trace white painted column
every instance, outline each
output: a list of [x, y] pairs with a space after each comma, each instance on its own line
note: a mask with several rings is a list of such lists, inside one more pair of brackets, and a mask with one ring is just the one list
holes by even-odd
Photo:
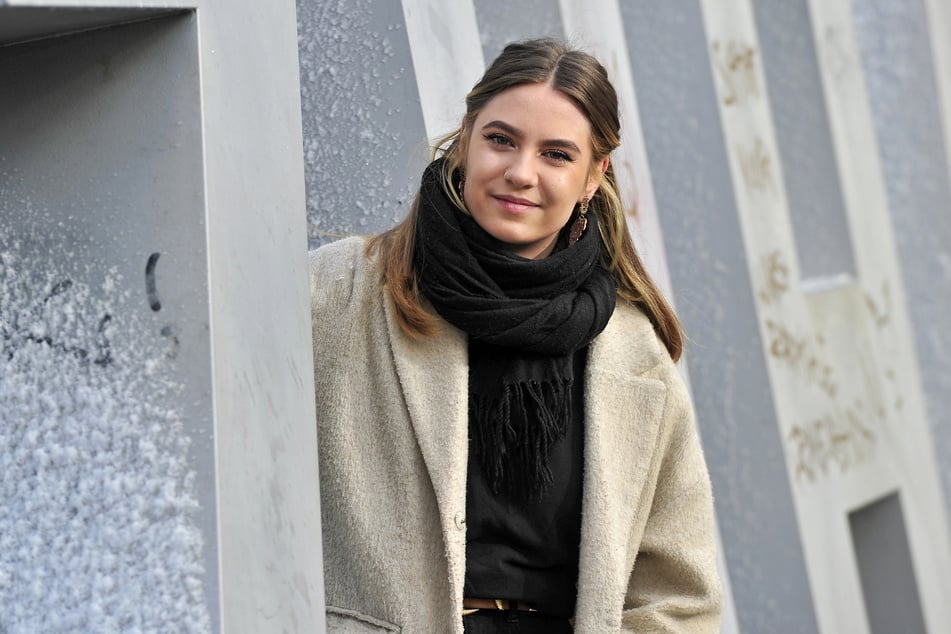
[[[929, 31], [936, 87], [939, 100], [939, 109], [942, 121], [942, 129], [946, 159], [949, 171], [951, 173], [951, 4], [945, 0], [924, 0]], [[950, 214], [951, 210], [945, 210]]]
[[202, 0], [197, 10], [201, 65], [211, 325], [213, 356], [222, 620], [223, 633], [322, 629], [324, 624], [322, 549], [319, 496], [308, 273], [296, 13], [293, 1], [266, 3], [249, 0]]
[[[115, 436], [99, 433], [124, 459], [108, 461], [115, 487], [83, 482], [62, 470], [49, 473], [61, 490], [122, 491], [136, 485], [133, 522], [109, 508], [76, 546], [95, 566], [77, 566], [90, 582], [72, 589], [89, 598], [88, 615], [60, 600], [67, 629], [86, 629], [74, 614], [104, 629], [238, 632], [323, 631], [324, 611], [315, 413], [295, 4], [289, 0], [264, 3], [253, 0], [0, 0], [0, 30], [5, 35], [63, 35], [121, 21], [156, 17], [141, 8], [194, 8], [172, 17], [24, 45], [75, 74], [40, 91], [56, 99], [18, 104], [14, 111], [49, 111], [36, 135], [26, 132], [20, 145], [3, 129], [3, 153], [18, 149], [24, 161], [37, 154], [49, 158], [28, 175], [37, 182], [23, 204], [45, 205], [65, 185], [68, 205], [53, 200], [79, 227], [58, 226], [72, 242], [56, 261], [72, 260], [73, 270], [131, 262], [128, 244], [144, 246], [136, 256], [163, 255], [151, 284], [142, 269], [109, 282], [101, 291], [130, 303], [107, 317], [115, 324], [142, 325], [136, 348], [146, 347], [159, 335], [170, 342], [135, 375], [97, 374], [102, 393], [145, 405], [130, 416], [117, 407], [98, 417]], [[118, 573], [129, 555], [143, 561], [184, 593], [181, 599], [152, 583], [145, 598]], [[200, 600], [209, 617], [164, 624], [163, 600], [187, 608]], [[169, 527], [190, 546], [166, 555], [149, 536], [155, 527]], [[81, 54], [99, 55], [76, 72], [66, 64], [73, 58], [58, 44], [93, 41]], [[122, 478], [124, 460], [136, 475], [150, 465], [163, 469], [142, 486]], [[86, 253], [81, 245], [100, 225], [112, 230], [112, 240]], [[144, 384], [159, 384], [180, 402], [153, 401]], [[23, 77], [45, 80], [40, 66], [23, 69]], [[156, 98], [141, 87], [156, 84], [169, 88]], [[84, 387], [65, 383], [53, 387], [64, 395]], [[31, 585], [59, 573], [25, 575]], [[53, 505], [51, 527], [65, 513]], [[112, 620], [102, 624], [95, 620], [103, 609]], [[56, 551], [58, 535], [41, 547]], [[0, 630], [17, 625], [0, 617]], [[7, 104], [22, 91], [6, 91]], [[92, 465], [94, 456], [80, 454], [79, 459]], [[169, 438], [170, 448], [151, 438]], [[136, 549], [115, 552], [125, 542]], [[84, 400], [101, 400], [94, 390]]]
[[427, 134], [432, 139], [457, 129], [465, 112], [464, 97], [479, 79], [484, 70], [484, 64], [475, 11], [471, 0], [455, 0], [451, 2], [436, 0], [403, 0], [402, 4]]

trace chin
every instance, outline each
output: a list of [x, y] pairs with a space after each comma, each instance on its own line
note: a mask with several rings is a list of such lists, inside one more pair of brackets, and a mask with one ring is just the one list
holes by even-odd
[[495, 239], [503, 243], [506, 248], [517, 249], [529, 247], [533, 241], [526, 239], [525, 235], [518, 231], [507, 230], [506, 228], [490, 228], [485, 230]]

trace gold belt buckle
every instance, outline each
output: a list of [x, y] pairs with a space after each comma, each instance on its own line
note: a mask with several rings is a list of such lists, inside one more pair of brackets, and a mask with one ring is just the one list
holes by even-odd
[[[517, 604], [507, 600], [497, 599], [493, 600], [495, 608], [500, 611], [504, 611], [517, 606]], [[464, 608], [461, 615], [465, 616], [473, 614], [484, 608]], [[529, 607], [521, 611], [534, 612], [538, 611], [534, 608]]]

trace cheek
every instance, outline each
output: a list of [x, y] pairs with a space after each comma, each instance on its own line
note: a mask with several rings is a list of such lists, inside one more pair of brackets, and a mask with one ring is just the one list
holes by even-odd
[[572, 175], [562, 175], [552, 181], [552, 190], [558, 197], [563, 204], [573, 208], [574, 204], [584, 196], [586, 182]]
[[482, 154], [472, 151], [468, 157], [465, 172], [465, 180], [464, 197], [467, 203], [471, 200], [481, 196], [486, 193], [486, 187], [499, 175], [499, 160], [490, 155]]

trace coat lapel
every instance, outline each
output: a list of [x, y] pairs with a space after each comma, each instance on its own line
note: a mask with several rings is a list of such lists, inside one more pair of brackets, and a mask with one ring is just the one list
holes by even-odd
[[576, 625], [580, 631], [608, 631], [618, 627], [616, 611], [619, 597], [625, 592], [633, 556], [631, 541], [633, 535], [638, 534], [649, 509], [650, 493], [645, 488], [655, 454], [667, 389], [662, 381], [641, 376], [658, 361], [658, 343], [649, 322], [633, 309], [619, 304], [608, 326], [591, 345], [586, 379], [585, 428], [585, 468]]
[[384, 293], [384, 305], [388, 331], [396, 369], [409, 415], [436, 497], [445, 544], [451, 582], [453, 608], [456, 614], [461, 614], [464, 577], [466, 489], [466, 472], [468, 452], [468, 356], [466, 335], [444, 321], [438, 334], [413, 340], [402, 332], [395, 318], [391, 301]]

